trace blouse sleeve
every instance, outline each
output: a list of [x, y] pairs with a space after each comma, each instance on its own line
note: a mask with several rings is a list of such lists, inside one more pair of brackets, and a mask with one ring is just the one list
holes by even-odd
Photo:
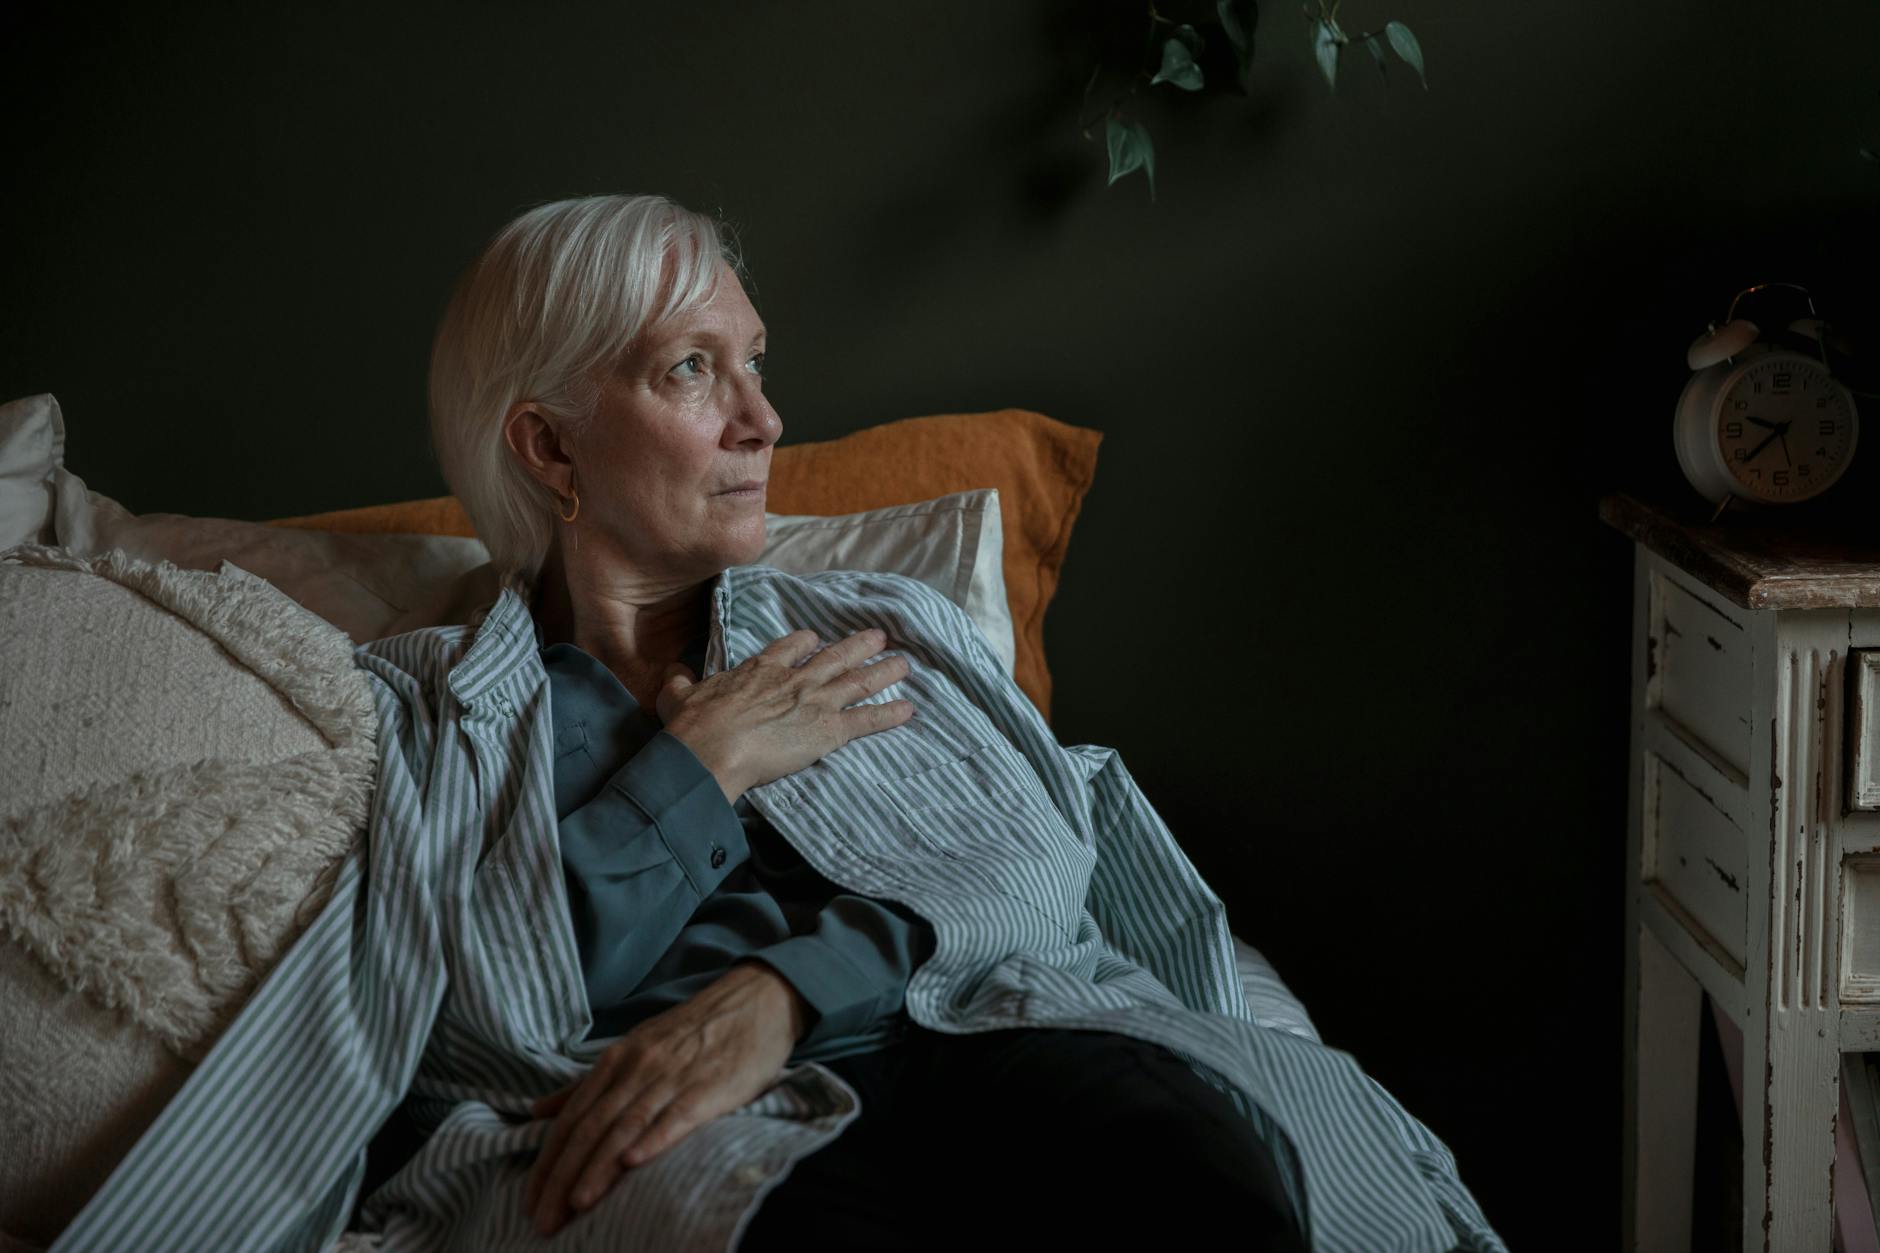
[[559, 836], [574, 929], [592, 1005], [612, 1003], [627, 997], [673, 944], [696, 909], [750, 853], [742, 825], [714, 776], [681, 740], [662, 729], [609, 779], [592, 800], [561, 818]]
[[911, 911], [895, 903], [844, 893], [835, 895], [819, 914], [815, 930], [788, 938], [749, 955], [768, 964], [792, 984], [811, 1009], [813, 1021], [796, 1046], [801, 1049], [868, 1033], [881, 1020], [902, 1010], [906, 987], [915, 968], [933, 951], [932, 927]]

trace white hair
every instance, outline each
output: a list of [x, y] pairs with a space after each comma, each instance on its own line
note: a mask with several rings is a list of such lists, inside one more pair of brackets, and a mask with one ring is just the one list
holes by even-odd
[[442, 473], [491, 556], [499, 582], [533, 584], [548, 553], [562, 498], [532, 477], [506, 444], [503, 429], [510, 407], [528, 399], [578, 437], [597, 407], [602, 379], [642, 332], [710, 301], [716, 294], [721, 260], [744, 275], [731, 227], [659, 195], [605, 195], [555, 201], [530, 209], [498, 232], [458, 281], [434, 339], [429, 375], [429, 408], [433, 443]]

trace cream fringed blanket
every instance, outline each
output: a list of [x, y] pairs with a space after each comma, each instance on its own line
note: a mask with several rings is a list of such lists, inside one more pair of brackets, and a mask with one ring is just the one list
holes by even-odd
[[29, 544], [0, 553], [0, 1006], [0, 1233], [49, 1244], [172, 1096], [266, 974], [327, 900], [341, 857], [365, 828], [375, 777], [377, 713], [346, 636], [264, 581], [226, 563], [214, 573], [138, 561], [114, 550], [91, 558]]

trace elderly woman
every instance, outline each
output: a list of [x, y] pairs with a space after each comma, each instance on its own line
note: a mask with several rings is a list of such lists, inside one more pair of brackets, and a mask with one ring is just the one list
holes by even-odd
[[608, 196], [544, 204], [510, 223], [467, 272], [444, 315], [431, 366], [433, 434], [445, 475], [506, 582], [470, 627], [433, 628], [359, 647], [382, 716], [381, 772], [369, 831], [328, 905], [57, 1248], [326, 1248], [350, 1223], [362, 1247], [744, 1249], [927, 1247], [1050, 1240], [1102, 1247], [1199, 1231], [1246, 1248], [1501, 1249], [1440, 1143], [1343, 1055], [1253, 1021], [1238, 983], [1224, 913], [1111, 751], [1061, 747], [960, 609], [910, 578], [848, 571], [797, 578], [763, 565], [765, 484], [782, 423], [762, 390], [767, 336], [718, 224], [658, 196]]

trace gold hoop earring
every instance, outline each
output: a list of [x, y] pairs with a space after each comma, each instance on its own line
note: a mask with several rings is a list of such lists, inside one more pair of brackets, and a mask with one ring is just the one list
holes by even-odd
[[574, 478], [571, 471], [571, 480], [570, 493], [573, 499], [573, 508], [571, 512], [564, 514], [560, 513], [559, 499], [558, 495], [558, 514], [564, 522], [572, 522], [578, 514], [580, 501], [575, 486]]

